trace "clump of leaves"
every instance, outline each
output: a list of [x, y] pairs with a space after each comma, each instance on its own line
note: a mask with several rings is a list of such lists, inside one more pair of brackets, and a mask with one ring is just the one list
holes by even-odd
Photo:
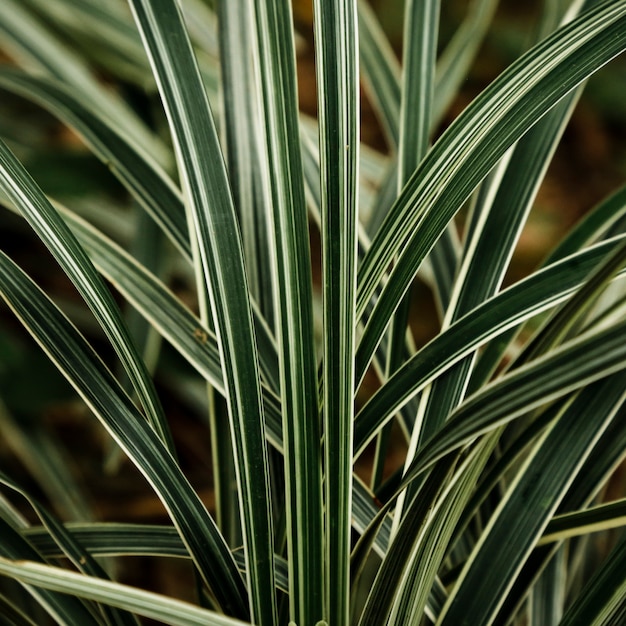
[[[43, 162], [61, 164], [64, 148], [46, 157], [36, 147], [50, 118], [34, 117], [3, 124], [0, 162], [3, 216], [23, 237], [27, 223], [92, 313], [77, 308], [75, 295], [60, 298], [46, 270], [43, 291], [17, 263], [21, 252], [0, 253], [0, 292], [14, 313], [113, 440], [106, 462], [112, 467], [131, 460], [164, 505], [170, 524], [101, 523], [71, 469], [81, 461], [32, 415], [28, 425], [9, 394], [0, 411], [6, 442], [36, 480], [24, 481], [5, 468], [0, 513], [0, 614], [7, 623], [97, 624], [132, 624], [142, 615], [170, 624], [376, 624], [615, 624], [624, 613], [626, 546], [622, 539], [599, 566], [589, 533], [623, 524], [625, 503], [601, 497], [626, 452], [624, 287], [626, 188], [616, 190], [569, 233], [538, 270], [503, 290], [503, 280], [541, 181], [587, 78], [626, 49], [626, 0], [575, 2], [566, 11], [546, 1], [534, 45], [497, 78], [433, 142], [433, 137], [469, 70], [496, 8], [495, 0], [475, 0], [450, 41], [440, 41], [439, 1], [406, 2], [403, 56], [399, 64], [368, 4], [349, 0], [314, 1], [318, 120], [299, 115], [291, 8], [287, 0], [218, 2], [212, 9], [201, 0], [135, 0], [101, 3], [94, 0], [4, 0], [0, 6], [0, 44], [11, 62], [0, 67], [0, 86], [5, 96], [35, 104], [73, 130], [87, 147], [63, 182], [48, 179], [47, 195], [35, 180]], [[196, 576], [195, 605], [117, 582], [109, 556], [139, 555], [186, 558]], [[213, 468], [214, 514], [191, 483], [174, 431], [176, 402], [199, 409], [211, 432], [201, 450]], [[418, 282], [429, 290], [440, 312], [439, 333], [421, 346], [411, 334], [411, 291]], [[360, 75], [392, 150], [386, 155], [360, 145]], [[10, 318], [4, 316], [2, 377], [33, 350], [9, 339]], [[320, 233], [322, 276], [313, 281], [310, 228]], [[355, 462], [374, 449], [369, 484], [354, 473]], [[407, 448], [397, 472], [385, 474], [398, 436]], [[36, 389], [46, 368], [21, 366], [22, 376]], [[134, 309], [122, 313], [105, 280]], [[116, 182], [93, 165], [94, 155], [107, 165]]]

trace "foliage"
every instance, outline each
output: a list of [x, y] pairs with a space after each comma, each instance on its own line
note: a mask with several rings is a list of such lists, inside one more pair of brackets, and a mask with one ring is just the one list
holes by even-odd
[[[141, 616], [171, 624], [517, 624], [610, 624], [624, 616], [626, 581], [624, 539], [600, 553], [591, 533], [623, 526], [625, 502], [606, 490], [626, 454], [626, 294], [624, 290], [626, 187], [618, 188], [573, 228], [535, 271], [504, 288], [506, 274], [541, 183], [588, 78], [626, 49], [626, 0], [544, 4], [533, 44], [454, 119], [448, 115], [496, 13], [496, 0], [471, 1], [455, 30], [437, 0], [405, 2], [403, 57], [399, 63], [371, 7], [357, 0], [315, 0], [313, 17], [318, 113], [315, 121], [298, 111], [296, 44], [290, 2], [235, 0], [210, 6], [202, 0], [4, 0], [0, 5], [0, 45], [8, 60], [0, 67], [4, 107], [0, 153], [3, 229], [28, 248], [2, 237], [0, 292], [14, 315], [4, 311], [0, 328], [0, 422], [6, 447], [0, 479], [0, 614], [4, 624], [135, 624]], [[119, 522], [106, 524], [88, 496], [89, 475], [129, 476], [124, 460], [135, 466], [164, 507], [168, 523]], [[181, 558], [190, 568], [185, 601], [117, 581], [128, 556]], [[111, 441], [105, 446], [74, 437], [68, 446], [42, 416], [51, 408], [78, 413], [76, 397]], [[212, 467], [213, 507], [191, 477], [179, 421], [190, 409], [201, 416], [201, 462]], [[361, 79], [389, 146], [388, 154], [361, 144]], [[425, 342], [415, 338], [414, 304], [436, 302], [438, 332]], [[56, 118], [72, 133], [44, 146]], [[17, 332], [16, 317], [50, 361]]]

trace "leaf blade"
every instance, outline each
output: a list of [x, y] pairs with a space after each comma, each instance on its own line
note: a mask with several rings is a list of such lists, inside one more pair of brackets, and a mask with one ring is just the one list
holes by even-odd
[[214, 122], [195, 58], [177, 4], [171, 0], [133, 0], [131, 5], [158, 84], [174, 141], [180, 173], [198, 244], [202, 264], [204, 288], [209, 297], [214, 318], [226, 386], [239, 492], [246, 514], [242, 516], [251, 615], [262, 624], [272, 624], [275, 620], [273, 569], [273, 537], [269, 493], [268, 462], [264, 430], [257, 351], [238, 227], [226, 172]]

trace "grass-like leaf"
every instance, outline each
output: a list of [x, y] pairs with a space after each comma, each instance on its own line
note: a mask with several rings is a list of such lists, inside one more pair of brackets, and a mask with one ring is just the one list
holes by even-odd
[[[75, 597], [68, 596], [52, 591], [29, 588], [28, 591], [35, 602], [40, 604], [58, 623], [65, 624], [78, 623], [97, 626], [101, 621], [79, 600]], [[41, 563], [43, 559], [31, 545], [13, 528], [4, 519], [0, 519], [0, 530], [2, 531], [0, 545], [0, 559], [10, 564], [13, 562], [27, 560]]]
[[[441, 624], [456, 624], [464, 615], [471, 614], [476, 624], [488, 624], [506, 596], [507, 589], [549, 520], [580, 466], [624, 399], [625, 375], [619, 373], [583, 390], [539, 441], [538, 445], [526, 461], [491, 521], [490, 526], [470, 558], [440, 618]], [[589, 421], [586, 409], [592, 404], [597, 418]], [[490, 601], [476, 591], [489, 588]], [[498, 572], [493, 580], [488, 579], [488, 572]], [[491, 593], [497, 585], [499, 593]], [[500, 547], [494, 552], [495, 542]], [[480, 578], [481, 586], [475, 585]]]
[[[545, 269], [509, 288], [466, 315], [416, 353], [369, 401], [358, 414], [356, 419], [355, 450], [358, 455], [376, 430], [412, 397], [422, 389], [435, 377], [459, 360], [485, 340], [492, 339], [508, 328], [514, 326], [562, 300], [583, 282], [595, 265], [602, 260], [607, 252], [619, 244], [617, 240], [600, 244]], [[460, 335], [473, 338], [468, 344], [457, 339]], [[451, 351], [446, 345], [450, 339], [455, 346]], [[463, 343], [463, 350], [456, 351]], [[584, 258], [583, 265], [578, 265]]]
[[346, 623], [349, 618], [350, 521], [352, 509], [352, 462], [354, 406], [353, 395], [355, 373], [354, 358], [356, 338], [355, 301], [357, 248], [359, 129], [357, 39], [357, 14], [355, 0], [338, 0], [333, 2], [316, 1], [315, 5], [316, 23], [317, 76], [321, 87], [319, 91], [320, 158], [321, 188], [323, 288], [322, 295], [324, 303], [323, 330], [324, 339], [323, 376], [324, 457], [326, 471], [336, 479], [325, 481], [325, 547], [326, 604], [325, 619], [330, 623]]
[[110, 121], [103, 119], [89, 102], [84, 102], [62, 84], [12, 68], [1, 67], [0, 72], [0, 86], [39, 104], [54, 114], [79, 133], [98, 157], [110, 166], [111, 170], [162, 228], [164, 232], [187, 258], [192, 259], [183, 201], [181, 194], [171, 180], [140, 144], [121, 134]]
[[83, 58], [65, 44], [30, 11], [20, 3], [13, 0], [7, 0], [0, 8], [0, 26], [5, 45], [9, 45], [17, 59], [21, 60], [27, 65], [77, 89], [110, 120], [114, 120], [133, 140], [142, 145], [162, 164], [169, 163], [169, 155], [165, 146], [146, 126], [124, 101], [105, 89], [95, 78]]
[[9, 575], [31, 586], [52, 590], [75, 597], [83, 597], [127, 610], [163, 623], [175, 626], [237, 626], [245, 622], [212, 612], [178, 600], [109, 581], [85, 576], [65, 569], [36, 563], [25, 560], [16, 562], [0, 557], [0, 572], [5, 575]]
[[[538, 191], [545, 174], [549, 192], [564, 164], [577, 180], [575, 209], [601, 184], [612, 181], [616, 158], [601, 178], [581, 174], [582, 161], [555, 150], [571, 115], [574, 127], [568, 142], [591, 136], [587, 158], [611, 124], [611, 148], [623, 124], [617, 91], [622, 59], [597, 72], [626, 49], [626, 0], [544, 1], [533, 16], [489, 0], [454, 3], [408, 0], [394, 8], [361, 0], [261, 1], [153, 0], [6, 0], [0, 4], [0, 45], [1, 133], [18, 151], [24, 166], [0, 143], [1, 241], [0, 294], [45, 354], [11, 334], [16, 320], [0, 313], [0, 389], [6, 439], [0, 483], [0, 621], [15, 624], [131, 624], [145, 616], [160, 623], [302, 625], [621, 623], [624, 613], [623, 541], [602, 565], [595, 533], [623, 527], [626, 507], [618, 494], [626, 451], [625, 188], [617, 189], [565, 234], [539, 267], [517, 279], [531, 236], [543, 204], [558, 209], [561, 226], [574, 214]], [[147, 480], [171, 522], [99, 523], [101, 491], [112, 483], [86, 483], [98, 471], [95, 439], [84, 452], [65, 445], [66, 425], [57, 397], [63, 381], [47, 373], [57, 368], [106, 430], [105, 471], [126, 457]], [[159, 570], [163, 596], [106, 580], [136, 554]], [[197, 607], [167, 597], [171, 557], [194, 578]], [[56, 281], [66, 273], [93, 315]], [[485, 71], [518, 57], [486, 88]], [[209, 486], [210, 515], [191, 481]], [[90, 494], [75, 489], [70, 500], [75, 466]], [[31, 476], [24, 481], [13, 458], [24, 461]], [[47, 268], [41, 243], [58, 263]], [[168, 420], [150, 378], [158, 382]], [[33, 511], [43, 526], [29, 526]]]
[[[0, 483], [16, 491], [26, 498], [62, 552], [63, 556], [68, 558], [83, 574], [104, 579], [108, 579], [107, 575], [100, 565], [75, 539], [54, 516], [49, 513], [44, 506], [31, 496], [20, 486], [0, 472]], [[117, 624], [129, 626], [137, 626], [137, 621], [129, 613], [105, 606], [102, 610], [104, 619]]]
[[280, 359], [281, 389], [285, 459], [287, 545], [290, 570], [290, 618], [297, 623], [306, 620], [314, 622], [324, 617], [324, 590], [322, 482], [319, 470], [322, 464], [320, 421], [318, 412], [317, 373], [314, 342], [310, 253], [297, 113], [294, 47], [290, 4], [284, 0], [255, 3], [257, 52], [260, 74], [265, 130], [264, 143], [270, 201], [272, 209], [271, 231], [273, 256], [272, 263], [275, 274], [274, 298]]
[[[275, 622], [275, 611], [273, 573], [273, 537], [270, 512], [267, 458], [256, 345], [239, 232], [225, 167], [209, 105], [193, 53], [177, 4], [171, 0], [132, 2], [132, 7], [157, 80], [172, 132], [181, 177], [202, 263], [204, 289], [209, 296], [216, 328], [226, 388], [241, 505], [245, 509], [243, 534], [248, 563], [247, 571], [250, 595], [250, 613], [262, 624]], [[242, 615], [243, 607], [237, 607], [235, 615]]]
[[146, 416], [152, 426], [169, 448], [173, 450], [169, 427], [149, 374], [124, 324], [119, 310], [112, 297], [84, 251], [43, 193], [5, 144], [0, 141], [0, 187], [15, 204], [70, 278], [98, 320], [111, 342], [146, 412]]
[[0, 257], [0, 286], [3, 296], [30, 332], [69, 381], [153, 487], [170, 514], [200, 571], [222, 606], [234, 613], [244, 612], [247, 607], [245, 587], [228, 549], [206, 509], [154, 432], [139, 415], [137, 410], [96, 354], [69, 322], [31, 281], [3, 253]]
[[[359, 271], [358, 315], [362, 316], [377, 287], [394, 257], [402, 250], [368, 320], [357, 354], [359, 363], [368, 364], [392, 314], [426, 255], [440, 236], [447, 224], [471, 192], [509, 147], [564, 95], [623, 49], [626, 44], [626, 4], [621, 2], [605, 2], [595, 9], [590, 10], [531, 50], [512, 66], [465, 110], [433, 147], [409, 181], [375, 237]], [[445, 186], [440, 185], [439, 172], [443, 166], [450, 175]]]

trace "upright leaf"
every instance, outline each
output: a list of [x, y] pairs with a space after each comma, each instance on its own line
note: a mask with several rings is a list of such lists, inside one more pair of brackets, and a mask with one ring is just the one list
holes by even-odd
[[267, 172], [272, 212], [271, 227], [272, 231], [273, 267], [276, 279], [274, 296], [280, 363], [287, 511], [287, 546], [290, 576], [290, 619], [300, 625], [311, 624], [323, 618], [323, 522], [321, 472], [321, 433], [318, 410], [317, 375], [313, 329], [311, 268], [297, 107], [294, 42], [290, 1], [285, 0], [269, 0], [265, 2], [255, 2], [258, 55], [263, 102]]
[[349, 590], [350, 524], [352, 505], [352, 460], [354, 403], [353, 399], [354, 377], [357, 235], [359, 124], [359, 93], [357, 51], [357, 20], [355, 0], [315, 1], [315, 24], [320, 136], [320, 183], [321, 191], [323, 286], [324, 313], [323, 320], [324, 353], [322, 386], [323, 400], [325, 463], [326, 599], [326, 619], [329, 623], [346, 624], [349, 620]]
[[251, 615], [259, 624], [273, 624], [275, 620], [273, 561], [273, 538], [268, 478], [267, 457], [256, 344], [239, 231], [224, 163], [208, 101], [178, 6], [174, 0], [132, 0], [132, 7], [157, 81], [172, 133], [188, 210], [191, 216], [202, 264], [204, 294], [199, 294], [202, 301], [208, 293], [213, 314], [227, 395], [237, 477], [243, 515], [242, 523], [246, 553]]

